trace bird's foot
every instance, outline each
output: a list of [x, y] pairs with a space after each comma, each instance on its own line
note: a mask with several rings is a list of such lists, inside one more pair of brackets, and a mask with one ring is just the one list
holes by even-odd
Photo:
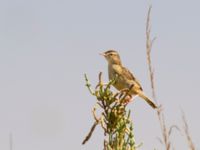
[[122, 100], [125, 105], [126, 105], [133, 101], [134, 100], [131, 95], [126, 95]]

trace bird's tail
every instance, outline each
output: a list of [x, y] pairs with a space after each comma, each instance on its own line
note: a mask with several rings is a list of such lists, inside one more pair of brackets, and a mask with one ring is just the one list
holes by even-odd
[[143, 91], [138, 90], [137, 93], [141, 98], [142, 98], [154, 109], [158, 108], [155, 103], [142, 92]]

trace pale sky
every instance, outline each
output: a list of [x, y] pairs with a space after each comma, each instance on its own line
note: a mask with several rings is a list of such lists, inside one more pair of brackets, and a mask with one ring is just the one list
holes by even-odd
[[[163, 104], [168, 125], [175, 124], [182, 127], [181, 116], [181, 108], [185, 112], [189, 125], [191, 134], [197, 149], [199, 149], [200, 137], [199, 127], [200, 123], [198, 116], [200, 101], [199, 91], [200, 79], [200, 50], [199, 40], [200, 30], [200, 1], [194, 0], [187, 1], [179, 0], [158, 1], [154, 0], [150, 2], [146, 0], [135, 1], [131, 0], [124, 1], [108, 0], [36, 0], [0, 0], [0, 119], [0, 150], [9, 150], [9, 134], [12, 133], [13, 139], [13, 150], [96, 150], [102, 149], [103, 135], [102, 129], [98, 126], [90, 141], [82, 147], [81, 143], [93, 123], [91, 110], [95, 103], [95, 99], [89, 93], [85, 85], [84, 76], [86, 72], [91, 82], [95, 87], [99, 71], [103, 71], [103, 77], [107, 82], [107, 62], [98, 54], [108, 49], [115, 49], [120, 53], [123, 64], [131, 70], [141, 83], [146, 94], [151, 97], [151, 93], [146, 61], [145, 46], [145, 26], [146, 16], [149, 4], [152, 3], [152, 35], [157, 37], [152, 54], [153, 64], [155, 69], [156, 87], [158, 100]], [[161, 136], [159, 125], [155, 111], [139, 98], [128, 106], [132, 111], [132, 118], [134, 122], [135, 139], [137, 144], [144, 143], [140, 150], [151, 150], [162, 147], [156, 138]], [[178, 132], [173, 132], [172, 139], [176, 149], [187, 150], [187, 144], [184, 137]]]

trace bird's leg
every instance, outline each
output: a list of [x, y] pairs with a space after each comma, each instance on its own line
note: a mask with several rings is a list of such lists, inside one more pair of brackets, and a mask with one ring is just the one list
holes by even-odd
[[130, 94], [126, 95], [123, 99], [123, 103], [126, 105], [131, 102], [133, 101], [132, 95], [128, 95]]
[[122, 89], [120, 92], [120, 94], [119, 98], [121, 99], [122, 103], [124, 103], [126, 105], [130, 102], [131, 102], [132, 97], [131, 94], [129, 94], [130, 89], [128, 88], [124, 88], [126, 89]]
[[130, 93], [129, 93], [133, 87], [134, 85], [133, 83], [130, 87], [125, 89], [125, 94], [123, 98], [122, 99], [126, 105], [134, 100], [134, 99]]
[[128, 89], [130, 88], [125, 88], [121, 90], [120, 89], [120, 94], [121, 92], [124, 96], [124, 94], [128, 94], [130, 90]]
[[120, 93], [119, 98], [121, 99], [125, 98], [124, 97], [128, 92], [128, 88], [123, 88], [125, 89], [120, 90], [119, 95]]

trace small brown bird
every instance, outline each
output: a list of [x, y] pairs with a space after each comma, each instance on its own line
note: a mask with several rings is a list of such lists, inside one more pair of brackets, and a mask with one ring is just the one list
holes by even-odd
[[133, 86], [131, 90], [130, 91], [130, 95], [134, 96], [138, 96], [137, 95], [144, 99], [153, 109], [157, 108], [156, 104], [144, 94], [143, 90], [140, 84], [137, 80], [129, 70], [123, 66], [119, 55], [117, 52], [118, 51], [111, 50], [109, 50], [101, 54], [102, 55], [105, 57], [108, 63], [108, 70], [109, 80], [111, 80], [116, 79], [116, 80], [113, 86], [118, 90], [120, 91], [124, 89], [131, 88], [129, 87]]

